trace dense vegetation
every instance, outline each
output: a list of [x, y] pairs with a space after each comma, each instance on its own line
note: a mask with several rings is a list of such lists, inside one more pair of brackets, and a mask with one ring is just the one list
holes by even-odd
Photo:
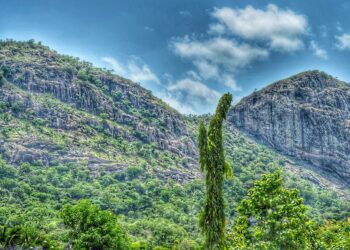
[[238, 213], [235, 219], [234, 228], [232, 235], [232, 243], [239, 249], [315, 249], [315, 242], [316, 238], [313, 232], [312, 224], [306, 213], [307, 208], [303, 203], [303, 199], [299, 197], [299, 192], [295, 189], [287, 189], [283, 187], [282, 182], [281, 173], [278, 169], [275, 173], [264, 175], [261, 180], [257, 181], [254, 186], [248, 193], [248, 198], [243, 199], [237, 209]]
[[129, 249], [129, 243], [125, 233], [118, 223], [117, 218], [114, 214], [109, 211], [103, 211], [97, 206], [92, 204], [87, 200], [81, 200], [77, 206], [66, 205], [61, 211], [60, 216], [63, 220], [63, 224], [70, 230], [69, 237], [71, 239], [70, 243], [74, 249]]
[[[90, 247], [101, 248], [101, 242], [112, 249], [200, 249], [205, 241], [198, 229], [198, 220], [205, 196], [205, 182], [200, 178], [199, 169], [190, 167], [194, 160], [182, 158], [178, 155], [160, 148], [156, 143], [149, 141], [143, 132], [137, 133], [136, 124], [118, 124], [102, 111], [92, 113], [69, 105], [48, 94], [37, 95], [22, 90], [7, 78], [9, 68], [2, 68], [0, 75], [0, 93], [10, 93], [14, 96], [21, 96], [14, 102], [0, 100], [0, 247], [15, 246], [25, 248], [40, 246], [44, 248], [61, 249], [69, 245], [78, 249]], [[257, 246], [257, 241], [266, 242], [266, 232], [259, 227], [244, 226], [251, 232], [259, 232], [248, 240], [237, 233], [237, 220], [247, 215], [241, 211], [243, 207], [255, 209], [254, 183], [266, 173], [273, 173], [277, 170], [281, 171], [278, 178], [273, 174], [278, 191], [276, 201], [285, 202], [298, 201], [299, 212], [316, 233], [319, 249], [348, 249], [350, 227], [346, 219], [350, 216], [350, 203], [336, 194], [284, 169], [287, 160], [266, 147], [260, 145], [233, 131], [229, 126], [225, 126], [223, 133], [225, 156], [234, 173], [234, 178], [225, 180], [224, 185], [225, 215], [229, 236], [226, 240], [235, 248], [246, 246]], [[28, 57], [27, 50], [58, 60], [60, 69], [78, 74], [80, 81], [99, 92], [108, 92], [97, 76], [103, 71], [69, 56], [59, 56], [42, 45], [33, 42], [21, 43], [9, 41], [1, 44], [5, 51], [20, 51], [11, 59], [32, 64], [38, 59]], [[165, 124], [156, 114], [143, 107], [137, 109], [119, 92], [112, 95], [123, 110], [141, 119], [143, 124], [150, 124], [165, 129]], [[3, 148], [10, 149], [19, 143], [44, 145], [40, 152], [48, 158], [48, 163], [40, 158], [15, 164], [13, 155], [9, 155]], [[107, 164], [97, 170], [91, 167], [85, 159], [74, 161], [60, 161], [58, 156], [71, 149], [82, 154], [89, 154], [113, 163], [113, 169]], [[68, 114], [79, 126], [73, 130], [63, 130], [52, 126], [52, 121], [41, 114], [45, 113]], [[201, 120], [208, 126], [211, 116], [191, 116], [184, 118], [194, 137]], [[109, 129], [112, 125], [119, 128], [126, 136], [114, 136]], [[25, 106], [28, 100], [43, 108], [44, 112]], [[255, 186], [263, 185], [273, 177], [264, 177]], [[270, 217], [264, 215], [260, 221], [269, 220], [269, 225], [274, 225]], [[180, 173], [181, 179], [169, 178]], [[102, 237], [97, 243], [86, 239], [98, 239]], [[280, 242], [270, 242], [278, 247]], [[18, 76], [14, 81], [23, 82]], [[257, 213], [248, 216], [262, 216]], [[280, 209], [275, 212], [280, 215]], [[240, 241], [235, 240], [239, 235]]]

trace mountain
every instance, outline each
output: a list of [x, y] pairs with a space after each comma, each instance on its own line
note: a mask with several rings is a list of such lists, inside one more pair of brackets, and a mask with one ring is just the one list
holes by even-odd
[[[10, 84], [3, 87], [1, 92], [2, 108], [4, 112], [8, 112], [16, 119], [34, 124], [44, 125], [51, 129], [46, 133], [54, 133], [59, 138], [54, 142], [48, 142], [44, 132], [36, 133], [19, 138], [7, 138], [0, 148], [9, 163], [17, 165], [24, 161], [31, 163], [39, 160], [45, 165], [50, 165], [54, 162], [75, 162], [81, 160], [87, 160], [89, 168], [95, 171], [104, 166], [108, 168], [113, 162], [113, 158], [120, 157], [127, 162], [132, 159], [124, 157], [120, 149], [134, 143], [136, 148], [142, 144], [146, 144], [150, 147], [137, 149], [137, 154], [151, 154], [157, 151], [167, 152], [179, 158], [185, 158], [189, 169], [197, 162], [192, 157], [196, 155], [196, 146], [181, 115], [139, 85], [128, 80], [114, 75], [107, 71], [98, 69], [86, 62], [80, 62], [76, 59], [68, 56], [61, 56], [42, 45], [31, 43], [18, 43], [6, 42], [1, 45], [0, 58], [0, 66], [4, 72], [4, 76]], [[124, 143], [118, 150], [100, 147], [92, 139], [101, 140], [100, 134], [116, 140], [119, 144]], [[59, 144], [65, 144], [70, 146], [58, 149]], [[96, 148], [100, 154], [107, 154], [102, 157], [97, 157]], [[16, 126], [22, 124], [16, 121]], [[60, 154], [51, 154], [58, 151]]]
[[[197, 229], [198, 217], [204, 195], [203, 174], [199, 171], [196, 141], [199, 121], [209, 122], [210, 116], [185, 116], [179, 113], [136, 83], [73, 57], [59, 54], [38, 42], [0, 41], [0, 225], [25, 225], [29, 222], [53, 239], [64, 243], [67, 231], [62, 229], [59, 212], [63, 205], [76, 203], [80, 199], [87, 199], [119, 215], [119, 219], [134, 241], [145, 241], [153, 246], [172, 247], [180, 238], [199, 244], [203, 241]], [[262, 174], [284, 168], [285, 186], [298, 188], [310, 209], [310, 215], [318, 221], [326, 219], [343, 219], [350, 216], [349, 191], [341, 180], [345, 178], [348, 170], [346, 163], [348, 149], [345, 124], [347, 96], [347, 85], [322, 73], [316, 72], [307, 72], [272, 85], [247, 97], [231, 109], [224, 131], [226, 157], [233, 169], [236, 178], [225, 181], [226, 212], [229, 218], [234, 217], [238, 202], [245, 196], [248, 189]], [[317, 170], [318, 167], [339, 174], [335, 176]], [[313, 141], [318, 130], [321, 141]]]
[[349, 187], [350, 181], [350, 85], [320, 71], [308, 71], [277, 82], [245, 98], [234, 107], [231, 113], [230, 120], [236, 127], [283, 154], [307, 161], [320, 170], [337, 176]]

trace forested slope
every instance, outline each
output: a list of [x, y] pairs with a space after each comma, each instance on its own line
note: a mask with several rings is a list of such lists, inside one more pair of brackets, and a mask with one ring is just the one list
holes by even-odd
[[[88, 199], [95, 204], [118, 215], [120, 222], [130, 236], [132, 242], [145, 242], [152, 246], [172, 247], [175, 243], [199, 245], [203, 242], [198, 230], [198, 215], [203, 201], [204, 185], [197, 161], [198, 155], [196, 147], [197, 127], [200, 121], [208, 122], [210, 116], [183, 116], [137, 84], [74, 58], [61, 55], [38, 43], [26, 42], [2, 41], [0, 45], [0, 195], [0, 225], [17, 226], [28, 226], [56, 241], [62, 246], [67, 242], [67, 230], [63, 225], [59, 212], [65, 204], [75, 204], [82, 199]], [[310, 209], [310, 215], [317, 220], [332, 219], [343, 220], [350, 216], [350, 206], [347, 192], [323, 177], [245, 136], [228, 121], [225, 125], [224, 137], [226, 157], [232, 166], [235, 177], [225, 182], [225, 193], [226, 211], [229, 218], [234, 217], [237, 205], [252, 185], [263, 173], [272, 172], [280, 168], [284, 170], [285, 186], [298, 188]]]

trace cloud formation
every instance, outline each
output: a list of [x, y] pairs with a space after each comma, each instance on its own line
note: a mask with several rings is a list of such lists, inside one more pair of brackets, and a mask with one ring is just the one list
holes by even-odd
[[350, 50], [350, 34], [346, 33], [343, 34], [335, 37], [337, 41], [336, 46], [339, 50]]
[[314, 55], [320, 58], [325, 60], [328, 59], [328, 55], [327, 51], [319, 47], [319, 46], [316, 42], [312, 40], [310, 43], [310, 49], [313, 51]]
[[187, 58], [195, 60], [195, 64], [199, 69], [198, 65], [206, 65], [204, 68], [212, 66], [219, 67], [223, 67], [230, 71], [232, 71], [238, 68], [242, 68], [246, 66], [254, 60], [267, 58], [269, 54], [267, 50], [251, 46], [247, 44], [240, 44], [234, 40], [218, 37], [202, 41], [198, 41], [192, 40], [187, 37], [179, 41], [173, 43], [175, 53], [184, 58]]
[[187, 37], [173, 41], [172, 46], [174, 53], [185, 59], [187, 59], [191, 61], [196, 69], [196, 73], [204, 80], [214, 79], [235, 91], [239, 91], [240, 90], [233, 78], [234, 73], [238, 70], [245, 67], [256, 60], [261, 60], [265, 59], [269, 56], [269, 52], [265, 49], [254, 47], [244, 43], [239, 43], [235, 40], [220, 37], [216, 37], [201, 41], [188, 38], [190, 37]]
[[[239, 9], [226, 7], [214, 9], [211, 15], [215, 21], [209, 25], [206, 38], [199, 39], [195, 37], [186, 36], [182, 38], [174, 39], [171, 43], [171, 47], [174, 53], [182, 58], [189, 60], [195, 68], [195, 73], [202, 81], [215, 80], [234, 91], [238, 91], [241, 89], [237, 84], [234, 77], [240, 70], [245, 68], [257, 61], [266, 60], [273, 51], [293, 52], [304, 47], [303, 37], [307, 34], [308, 27], [308, 23], [305, 16], [296, 13], [291, 10], [278, 8], [276, 5], [270, 4], [264, 9], [257, 9], [251, 6]], [[326, 58], [326, 52], [313, 44], [311, 48], [317, 56]]]
[[[259, 9], [249, 6], [242, 8], [215, 8], [211, 13], [213, 20], [209, 25], [206, 34], [186, 36], [172, 40], [170, 46], [174, 54], [191, 63], [194, 68], [186, 73], [186, 79], [179, 81], [174, 85], [169, 85], [168, 92], [168, 103], [188, 114], [188, 111], [203, 113], [203, 110], [197, 110], [196, 105], [207, 107], [214, 105], [218, 98], [218, 92], [208, 87], [205, 83], [211, 81], [228, 88], [235, 93], [241, 91], [241, 87], [237, 84], [235, 77], [241, 70], [251, 66], [258, 61], [267, 60], [273, 52], [290, 53], [302, 49], [304, 45], [303, 38], [307, 35], [309, 27], [306, 17], [288, 9], [282, 9], [270, 3], [265, 9]], [[325, 59], [328, 54], [312, 42], [310, 49], [312, 49], [315, 55]]]
[[152, 71], [148, 65], [142, 62], [143, 61], [139, 58], [134, 56], [131, 56], [126, 64], [124, 65], [118, 62], [118, 60], [112, 57], [105, 57], [101, 58], [102, 61], [112, 68], [113, 71], [117, 74], [130, 79], [135, 82], [141, 83], [146, 82], [150, 82], [158, 84], [160, 84], [159, 78]]
[[[306, 17], [289, 9], [283, 9], [269, 3], [265, 8], [260, 9], [249, 6], [242, 8], [232, 8], [226, 7], [213, 9], [211, 13], [212, 21], [208, 26], [206, 33], [188, 35], [171, 39], [169, 47], [175, 55], [189, 62], [193, 67], [177, 79], [168, 74], [164, 78], [168, 83], [161, 88], [157, 95], [182, 113], [199, 113], [212, 112], [221, 94], [215, 89], [223, 89], [227, 88], [235, 94], [242, 90], [234, 77], [244, 69], [254, 66], [255, 63], [268, 60], [273, 53], [292, 53], [305, 47], [304, 39], [308, 34], [309, 26]], [[151, 70], [149, 66], [136, 57], [132, 57], [124, 64], [119, 63], [115, 58], [107, 57], [102, 59], [112, 67], [116, 73], [127, 77], [136, 82], [143, 82], [147, 81], [159, 84], [159, 79]], [[323, 59], [329, 58], [327, 52], [314, 41], [310, 41], [308, 47], [314, 55]], [[183, 16], [190, 16], [187, 11], [178, 13]], [[218, 85], [215, 87], [211, 87], [213, 83]], [[211, 81], [211, 85], [206, 84]]]
[[181, 112], [186, 114], [193, 113], [197, 114], [202, 113], [207, 113], [212, 112], [221, 95], [220, 93], [215, 90], [211, 89], [200, 81], [197, 81], [190, 78], [186, 78], [180, 80], [174, 84], [169, 85], [167, 91], [162, 98], [167, 103]]
[[[261, 9], [257, 9], [251, 6], [248, 6], [242, 9], [235, 9], [226, 7], [214, 9], [212, 16], [218, 20], [220, 24], [224, 26], [228, 32], [247, 40], [267, 42], [270, 48], [272, 49], [290, 52], [303, 48], [303, 43], [302, 36], [307, 33], [308, 23], [304, 16], [287, 9], [281, 9], [273, 4], [269, 4], [265, 10]], [[211, 26], [213, 30], [217, 30], [222, 33], [223, 26]]]

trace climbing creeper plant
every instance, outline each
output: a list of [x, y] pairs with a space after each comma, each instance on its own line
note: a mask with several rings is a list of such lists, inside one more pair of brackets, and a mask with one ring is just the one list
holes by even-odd
[[224, 120], [225, 120], [232, 101], [232, 95], [228, 93], [222, 96], [217, 107], [215, 114], [212, 118], [209, 125], [208, 131], [202, 122], [199, 127], [198, 143], [200, 158], [199, 158], [201, 169], [206, 174], [206, 190], [204, 206], [200, 216], [199, 224], [205, 238], [205, 249], [213, 250], [225, 248], [225, 216], [224, 209], [223, 186], [224, 177], [233, 175], [230, 165], [225, 161], [223, 145], [222, 130]]

